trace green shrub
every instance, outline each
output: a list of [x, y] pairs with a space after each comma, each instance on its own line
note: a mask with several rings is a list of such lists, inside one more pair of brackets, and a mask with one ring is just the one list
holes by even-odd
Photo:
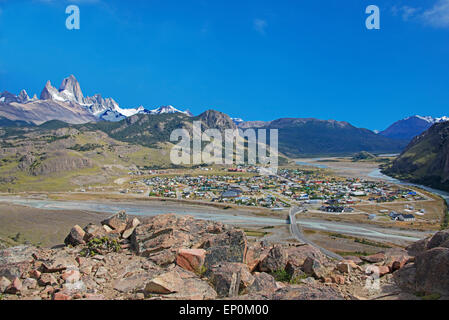
[[98, 254], [104, 254], [110, 252], [119, 252], [121, 249], [119, 242], [115, 239], [111, 239], [107, 236], [100, 238], [93, 238], [87, 243], [86, 247], [81, 250], [80, 255], [84, 257], [94, 256]]

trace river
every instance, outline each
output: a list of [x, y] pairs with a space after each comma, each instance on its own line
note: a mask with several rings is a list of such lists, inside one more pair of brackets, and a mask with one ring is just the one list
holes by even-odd
[[[223, 212], [223, 210], [209, 207], [198, 208], [197, 206], [192, 206], [184, 205], [182, 206], [164, 203], [164, 204], [119, 202], [87, 201], [79, 202], [58, 200], [36, 199], [25, 198], [17, 196], [0, 196], [0, 202], [4, 202], [41, 209], [54, 210], [80, 210], [109, 213], [114, 214], [121, 210], [125, 210], [129, 215], [144, 216], [152, 216], [167, 213], [172, 213], [184, 215], [190, 215], [196, 218], [222, 222], [228, 224], [240, 226], [279, 226], [287, 224], [287, 220], [253, 215], [243, 213], [239, 214], [234, 214]], [[416, 241], [426, 236], [426, 234], [421, 232], [383, 228], [370, 225], [360, 224], [340, 223], [316, 219], [298, 219], [297, 222], [305, 228], [346, 234], [358, 236], [363, 236], [374, 239], [382, 239], [392, 241], [401, 241], [411, 242]]]

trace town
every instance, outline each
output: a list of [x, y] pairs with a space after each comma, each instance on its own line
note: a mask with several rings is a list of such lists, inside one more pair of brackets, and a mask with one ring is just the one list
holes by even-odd
[[432, 199], [426, 194], [417, 190], [381, 181], [371, 181], [364, 179], [347, 178], [335, 176], [318, 169], [307, 169], [291, 167], [278, 169], [278, 175], [265, 175], [260, 168], [255, 166], [239, 166], [234, 168], [217, 167], [203, 167], [199, 169], [186, 169], [176, 173], [169, 170], [152, 170], [151, 174], [135, 172], [130, 172], [131, 179], [125, 188], [120, 189], [120, 193], [131, 193], [144, 194], [150, 197], [198, 201], [209, 203], [221, 203], [231, 205], [266, 208], [274, 211], [287, 212], [292, 205], [305, 207], [307, 211], [314, 214], [339, 216], [362, 215], [368, 220], [375, 221], [390, 221], [413, 222], [417, 219], [424, 219], [427, 211], [423, 205]]

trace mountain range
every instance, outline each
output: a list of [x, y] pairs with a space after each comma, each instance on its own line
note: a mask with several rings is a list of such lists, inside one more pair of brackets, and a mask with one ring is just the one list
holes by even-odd
[[383, 136], [395, 139], [411, 140], [431, 127], [433, 124], [442, 122], [449, 121], [449, 117], [444, 116], [439, 118], [434, 118], [430, 116], [423, 116], [415, 115], [398, 121], [389, 126], [388, 128], [378, 133]]
[[[121, 134], [123, 138], [142, 140], [144, 136], [153, 135], [145, 145], [167, 141], [168, 136], [162, 132], [170, 127], [179, 128], [196, 119], [189, 111], [182, 111], [169, 105], [153, 109], [148, 109], [142, 106], [134, 108], [121, 108], [113, 98], [103, 98], [101, 94], [90, 96], [84, 96], [79, 82], [71, 75], [64, 79], [57, 90], [48, 80], [39, 97], [30, 98], [24, 89], [17, 95], [5, 91], [0, 94], [0, 126], [14, 126], [39, 125], [52, 120], [58, 120], [70, 124], [88, 124], [117, 137]], [[400, 120], [378, 134], [370, 130], [356, 127], [347, 122], [331, 120], [323, 120], [312, 118], [283, 118], [270, 121], [245, 121], [240, 118], [231, 118], [227, 115], [210, 109], [199, 116], [203, 122], [206, 116], [221, 129], [230, 128], [279, 129], [279, 151], [291, 157], [318, 155], [336, 155], [356, 153], [362, 151], [374, 153], [400, 152], [412, 138], [426, 130], [434, 123], [449, 120], [445, 117], [436, 119], [429, 117], [415, 116]], [[173, 115], [168, 117], [153, 117], [157, 115]], [[168, 127], [157, 122], [163, 121]]]
[[103, 98], [100, 94], [96, 94], [90, 97], [84, 97], [79, 83], [72, 74], [61, 82], [59, 89], [54, 88], [48, 80], [38, 99], [36, 95], [30, 99], [26, 91], [22, 90], [17, 96], [7, 91], [0, 94], [0, 117], [15, 121], [24, 121], [36, 124], [40, 124], [50, 120], [58, 120], [74, 124], [84, 123], [102, 120], [111, 121], [119, 121], [136, 114], [149, 114], [182, 113], [191, 116], [190, 111], [181, 111], [171, 106], [163, 106], [152, 110], [148, 110], [142, 106], [135, 108], [120, 108], [119, 104], [112, 98]]

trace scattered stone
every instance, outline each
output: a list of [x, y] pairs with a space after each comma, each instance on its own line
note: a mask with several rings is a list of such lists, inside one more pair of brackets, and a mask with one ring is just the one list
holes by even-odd
[[163, 274], [151, 280], [147, 283], [145, 288], [145, 292], [150, 293], [154, 293], [165, 294], [177, 292], [182, 291], [184, 284], [184, 282], [177, 271], [172, 271]]
[[38, 285], [37, 280], [33, 278], [26, 278], [23, 282], [23, 288], [30, 290], [36, 289]]
[[58, 283], [55, 277], [50, 273], [46, 273], [42, 274], [38, 281], [39, 285], [44, 286], [50, 286], [57, 285]]
[[34, 259], [32, 254], [36, 252], [36, 248], [30, 246], [22, 245], [20, 246], [12, 247], [0, 250], [0, 277], [3, 276], [9, 279], [13, 279], [15, 277], [21, 277], [24, 273], [28, 272]]
[[185, 279], [183, 290], [169, 295], [168, 297], [171, 299], [184, 300], [214, 300], [217, 298], [217, 294], [213, 288], [205, 281], [195, 278]]
[[102, 266], [100, 266], [95, 273], [95, 277], [99, 278], [103, 278], [107, 275], [108, 275], [109, 272], [107, 268]]
[[3, 277], [0, 277], [0, 293], [4, 293], [11, 283], [11, 281], [5, 277], [1, 276]]
[[345, 283], [345, 277], [341, 275], [334, 275], [330, 277], [332, 282], [337, 284], [340, 285], [344, 285]]
[[127, 224], [125, 229], [122, 234], [122, 238], [127, 239], [129, 238], [134, 231], [136, 227], [140, 224], [140, 221], [136, 218], [132, 218]]
[[151, 261], [160, 266], [166, 266], [174, 263], [176, 259], [176, 253], [169, 249], [160, 252], [149, 255], [148, 258]]
[[315, 284], [306, 286], [302, 285], [293, 285], [288, 287], [282, 288], [276, 291], [273, 296], [273, 300], [343, 300], [344, 296], [339, 291], [334, 288], [323, 285]]
[[40, 278], [41, 274], [41, 272], [37, 270], [33, 270], [29, 272], [30, 276], [31, 277], [37, 280]]
[[114, 289], [120, 292], [125, 293], [133, 292], [137, 290], [142, 290], [145, 288], [145, 284], [153, 277], [151, 275], [147, 273], [142, 273], [144, 274], [139, 274], [131, 275], [127, 277], [118, 279], [114, 281], [113, 286]]
[[85, 233], [83, 229], [80, 226], [76, 225], [71, 229], [71, 230], [67, 237], [65, 238], [64, 243], [67, 245], [77, 246], [78, 245], [82, 245], [86, 243], [84, 240]]
[[307, 274], [312, 276], [318, 279], [324, 278], [326, 271], [322, 264], [316, 259], [309, 257], [307, 257], [304, 263], [303, 267], [303, 271]]
[[111, 228], [112, 228], [114, 232], [122, 233], [126, 228], [127, 226], [128, 217], [125, 211], [120, 211], [120, 212], [106, 219], [101, 222], [102, 225], [106, 225]]
[[326, 256], [323, 255], [320, 250], [310, 245], [294, 245], [296, 246], [291, 246], [287, 248], [288, 260], [297, 265], [302, 266], [307, 258], [312, 258], [316, 260], [322, 264], [326, 262], [327, 260]]
[[92, 239], [97, 238], [101, 238], [107, 235], [109, 233], [101, 226], [99, 226], [91, 223], [84, 228], [85, 235], [84, 235], [83, 239], [86, 243]]
[[81, 276], [79, 271], [77, 270], [71, 270], [64, 272], [61, 276], [61, 278], [67, 283], [74, 283], [78, 281], [79, 281]]
[[62, 291], [58, 292], [57, 291], [54, 295], [53, 300], [72, 300], [72, 297], [66, 293]]
[[7, 288], [6, 287], [5, 293], [12, 294], [17, 294], [21, 292], [23, 287], [22, 282], [18, 277], [15, 277]]
[[360, 258], [364, 261], [371, 263], [376, 263], [383, 262], [385, 259], [386, 258], [384, 253], [375, 253], [377, 254], [367, 256], [363, 256]]

